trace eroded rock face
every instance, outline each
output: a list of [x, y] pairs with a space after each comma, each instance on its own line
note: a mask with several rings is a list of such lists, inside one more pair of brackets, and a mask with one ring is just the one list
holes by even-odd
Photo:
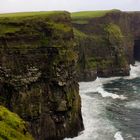
[[60, 140], [66, 137], [72, 137], [77, 135], [79, 131], [83, 130], [83, 125], [81, 113], [81, 103], [79, 93], [79, 88], [78, 83], [76, 77], [75, 64], [77, 57], [76, 53], [73, 50], [73, 35], [70, 16], [69, 13], [64, 12], [60, 13], [57, 13], [45, 16], [40, 16], [12, 18], [4, 18], [0, 19], [0, 26], [5, 28], [4, 31], [0, 29], [0, 103], [8, 108], [12, 111], [20, 115], [25, 121], [29, 122], [30, 126], [29, 129], [36, 140]]
[[140, 13], [138, 12], [127, 13], [119, 11], [114, 11], [103, 15], [105, 16], [91, 18], [81, 19], [84, 21], [78, 21], [78, 22], [74, 19], [73, 18], [73, 23], [75, 34], [75, 38], [77, 41], [78, 46], [77, 49], [79, 53], [79, 63], [78, 67], [79, 79], [81, 81], [88, 81], [96, 79], [97, 76], [101, 77], [120, 76], [125, 76], [129, 75], [130, 67], [129, 69], [129, 64], [134, 64], [134, 40], [139, 40], [140, 36], [140, 31], [139, 27], [140, 23]]

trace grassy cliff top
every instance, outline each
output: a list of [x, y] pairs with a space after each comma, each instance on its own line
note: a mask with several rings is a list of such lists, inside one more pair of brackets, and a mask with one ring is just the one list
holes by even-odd
[[8, 13], [0, 14], [0, 18], [16, 18], [25, 17], [40, 16], [48, 16], [62, 14], [67, 12], [63, 11], [45, 11], [47, 12], [43, 11], [45, 12], [41, 11], [39, 12], [22, 12], [12, 13]]
[[[46, 30], [53, 31], [60, 30], [64, 32], [68, 32], [71, 31], [71, 25], [70, 27], [71, 22], [70, 13], [69, 13], [66, 11], [49, 11], [45, 12], [22, 12], [12, 13], [0, 14], [0, 37], [11, 37], [12, 39], [12, 36], [16, 38], [16, 37], [23, 38], [20, 36], [24, 36], [33, 38], [33, 36], [40, 36], [41, 33], [43, 35]], [[44, 32], [43, 31], [44, 29]]]
[[105, 16], [107, 14], [112, 12], [116, 12], [120, 10], [114, 9], [110, 10], [103, 10], [91, 11], [87, 11], [75, 12], [71, 13], [72, 21], [73, 19], [74, 23], [76, 23], [83, 24], [88, 22], [86, 20], [93, 18]]
[[111, 12], [120, 11], [116, 9], [111, 9], [113, 10], [104, 10], [90, 11], [85, 11], [77, 12], [73, 12], [71, 15], [73, 19], [76, 18], [89, 18], [100, 17], [106, 15], [106, 14]]

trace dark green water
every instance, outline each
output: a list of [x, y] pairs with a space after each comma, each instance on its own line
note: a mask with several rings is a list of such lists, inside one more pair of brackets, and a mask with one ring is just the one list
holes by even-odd
[[130, 76], [126, 77], [112, 78], [97, 78], [97, 80], [92, 82], [83, 82], [79, 83], [80, 85], [80, 93], [82, 100], [82, 112], [85, 129], [78, 137], [72, 138], [75, 140], [140, 140], [140, 63], [137, 62], [135, 67], [131, 65], [131, 72]]
[[106, 108], [106, 112], [108, 119], [112, 121], [114, 125], [118, 130], [122, 132], [122, 135], [124, 139], [129, 140], [140, 140], [140, 78], [129, 79], [125, 79], [121, 78], [121, 79], [116, 80], [111, 83], [106, 84], [104, 85], [104, 89], [109, 92], [114, 93], [118, 95], [123, 95], [127, 98], [124, 100], [119, 100], [119, 99], [111, 101], [107, 106]]

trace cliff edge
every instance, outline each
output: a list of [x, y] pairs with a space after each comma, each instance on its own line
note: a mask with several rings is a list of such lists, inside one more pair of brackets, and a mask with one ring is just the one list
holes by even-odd
[[68, 12], [40, 12], [36, 13], [26, 13], [4, 14], [0, 15], [0, 104], [1, 104], [17, 114], [24, 120], [29, 123], [29, 130], [33, 136], [37, 140], [60, 140], [66, 137], [73, 137], [77, 135], [79, 131], [83, 130], [83, 125], [81, 113], [81, 103], [79, 93], [79, 88], [78, 83], [76, 78], [76, 74], [75, 67], [77, 59], [77, 54], [73, 51], [74, 47], [74, 43], [73, 38], [74, 38], [70, 15]]
[[140, 31], [139, 27], [140, 23], [140, 12], [124, 12], [114, 9], [113, 10], [103, 11], [87, 11], [72, 13], [72, 20], [74, 28], [75, 39], [77, 42], [77, 50], [79, 53], [79, 57], [77, 70], [79, 74], [79, 81], [88, 81], [96, 79], [97, 75], [99, 77], [122, 76], [128, 76], [130, 69], [129, 64], [134, 64], [134, 60], [140, 60], [140, 55], [139, 57], [140, 51], [139, 43], [140, 37]]

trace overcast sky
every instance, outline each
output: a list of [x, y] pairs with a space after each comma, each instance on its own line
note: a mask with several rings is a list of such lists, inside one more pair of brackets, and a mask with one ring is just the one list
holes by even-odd
[[41, 11], [56, 10], [60, 10], [75, 11], [92, 10], [112, 9], [119, 9], [125, 11], [140, 11], [140, 0], [0, 0], [0, 13], [11, 12], [31, 11]]

